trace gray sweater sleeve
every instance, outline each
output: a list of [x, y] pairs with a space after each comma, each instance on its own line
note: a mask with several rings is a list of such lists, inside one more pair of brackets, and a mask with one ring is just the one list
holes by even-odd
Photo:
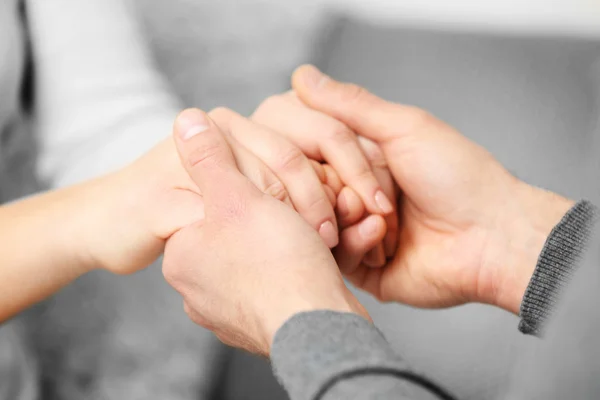
[[[453, 399], [450, 395], [422, 375], [412, 372], [403, 360], [396, 355], [381, 333], [370, 323], [357, 315], [325, 311], [296, 314], [283, 325], [277, 333], [272, 348], [271, 359], [274, 372], [293, 400], [376, 399], [404, 399], [408, 400]], [[520, 328], [523, 333], [539, 334], [555, 307], [559, 296], [574, 274], [586, 248], [598, 213], [597, 208], [587, 201], [580, 201], [568, 212], [549, 235], [521, 305], [521, 319]]]
[[358, 315], [328, 311], [315, 311], [295, 315], [282, 326], [275, 336], [271, 353], [271, 362], [275, 374], [290, 396], [291, 400], [378, 399], [403, 399], [418, 400], [451, 399], [453, 398], [422, 375], [412, 372], [403, 360], [398, 357], [380, 332], [368, 321]]
[[519, 326], [520, 331], [527, 334], [540, 335], [543, 328], [556, 306], [559, 296], [571, 279], [577, 268], [586, 249], [595, 222], [598, 216], [598, 209], [588, 201], [580, 201], [566, 214], [553, 230], [549, 236], [541, 253], [533, 275], [526, 291], [521, 305], [520, 314], [521, 320]]

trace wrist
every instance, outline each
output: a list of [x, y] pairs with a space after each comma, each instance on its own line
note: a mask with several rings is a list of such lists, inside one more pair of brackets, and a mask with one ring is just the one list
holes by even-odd
[[287, 301], [265, 316], [261, 322], [259, 330], [261, 337], [260, 346], [263, 350], [264, 354], [269, 354], [275, 335], [284, 324], [295, 315], [303, 312], [320, 311], [325, 310], [356, 314], [370, 321], [372, 321], [367, 311], [350, 291], [344, 285], [343, 289], [334, 293], [329, 293], [325, 296], [311, 297], [304, 295], [287, 296]]
[[507, 208], [506, 212], [502, 214], [502, 226], [497, 235], [498, 244], [496, 252], [497, 260], [489, 262], [495, 266], [487, 267], [495, 271], [492, 297], [483, 302], [491, 303], [514, 314], [518, 314], [523, 297], [538, 262], [539, 257], [549, 236], [553, 229], [570, 209], [574, 206], [575, 202], [554, 193], [527, 184], [519, 181], [516, 185], [514, 196]]
[[[31, 221], [37, 219], [47, 221], [38, 230], [47, 229], [52, 232], [52, 250], [48, 256], [61, 260], [62, 265], [69, 265], [73, 276], [77, 277], [100, 267], [94, 256], [92, 244], [99, 232], [95, 228], [99, 228], [95, 215], [102, 204], [102, 192], [99, 188], [100, 184], [98, 180], [92, 180], [83, 183], [77, 184], [40, 195], [39, 200], [35, 197], [24, 201], [23, 206], [30, 202], [30, 207], [39, 208], [40, 215], [30, 214]], [[35, 204], [40, 203], [41, 207]]]
[[131, 177], [130, 168], [123, 169], [106, 175], [89, 182], [79, 203], [83, 204], [83, 223], [81, 229], [82, 235], [87, 246], [87, 253], [86, 264], [93, 269], [102, 269], [119, 274], [127, 274], [135, 271], [148, 264], [159, 255], [152, 247], [156, 247], [157, 238], [153, 236], [140, 218], [139, 208], [144, 206], [141, 201], [144, 197], [138, 193], [135, 179]]
[[[88, 270], [107, 269], [107, 255], [106, 250], [107, 238], [114, 238], [117, 234], [113, 221], [124, 221], [114, 203], [111, 183], [116, 177], [112, 174], [93, 179], [82, 184], [82, 188], [77, 199], [77, 211], [74, 215], [77, 221], [75, 231], [84, 247], [81, 257], [83, 266]], [[117, 247], [116, 238], [113, 247]]]

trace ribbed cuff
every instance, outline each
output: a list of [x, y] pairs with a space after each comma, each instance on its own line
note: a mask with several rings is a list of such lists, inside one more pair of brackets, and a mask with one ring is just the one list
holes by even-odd
[[553, 311], [562, 291], [568, 284], [579, 265], [588, 243], [595, 223], [598, 217], [598, 208], [589, 202], [582, 200], [569, 210], [558, 224], [554, 227], [547, 240], [542, 251], [530, 282], [527, 288], [521, 305], [519, 330], [526, 334], [540, 335], [545, 323]]

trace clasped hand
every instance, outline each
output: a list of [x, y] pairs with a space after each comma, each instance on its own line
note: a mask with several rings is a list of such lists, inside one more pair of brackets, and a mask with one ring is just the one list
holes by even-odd
[[163, 270], [166, 280], [183, 295], [186, 312], [195, 322], [215, 332], [223, 342], [267, 355], [276, 330], [297, 312], [325, 309], [356, 313], [369, 319], [368, 314], [343, 283], [342, 274], [358, 287], [385, 301], [397, 301], [421, 307], [446, 307], [473, 301], [490, 303], [516, 313], [546, 236], [573, 202], [528, 185], [513, 177], [485, 150], [421, 109], [386, 102], [357, 86], [336, 82], [308, 65], [295, 72], [292, 92], [266, 99], [249, 120], [222, 108], [207, 114], [199, 110], [187, 110], [180, 115], [174, 128], [174, 142], [187, 175], [186, 188], [202, 198], [204, 216], [167, 233]]

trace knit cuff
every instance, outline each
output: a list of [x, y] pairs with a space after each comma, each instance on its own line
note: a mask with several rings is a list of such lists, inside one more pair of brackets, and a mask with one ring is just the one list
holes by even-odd
[[535, 270], [526, 291], [521, 305], [519, 330], [526, 334], [540, 335], [545, 323], [555, 308], [562, 290], [567, 286], [578, 267], [585, 251], [591, 235], [593, 227], [598, 217], [598, 209], [588, 201], [582, 200], [566, 213], [562, 219], [554, 228], [550, 234], [539, 257]]

